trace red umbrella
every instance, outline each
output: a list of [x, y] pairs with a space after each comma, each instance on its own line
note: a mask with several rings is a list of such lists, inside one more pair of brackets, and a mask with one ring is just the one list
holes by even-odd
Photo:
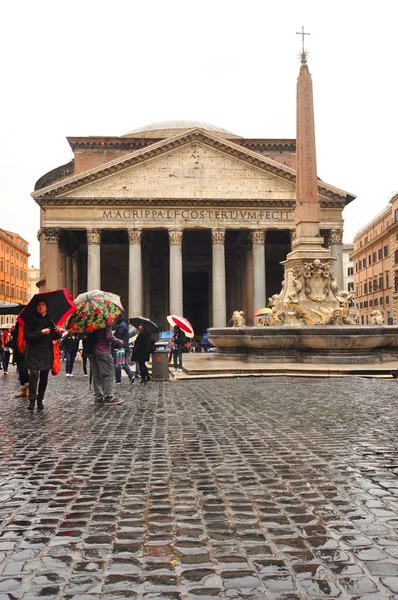
[[188, 338], [193, 338], [194, 336], [194, 330], [191, 324], [188, 320], [183, 317], [175, 315], [168, 315], [167, 318], [168, 323], [172, 325], [173, 327], [178, 325]]
[[21, 323], [25, 325], [35, 319], [37, 302], [44, 301], [47, 305], [49, 318], [54, 322], [55, 326], [61, 325], [66, 319], [69, 316], [76, 311], [76, 307], [72, 300], [72, 297], [66, 288], [40, 293], [34, 295], [18, 317], [17, 320]]

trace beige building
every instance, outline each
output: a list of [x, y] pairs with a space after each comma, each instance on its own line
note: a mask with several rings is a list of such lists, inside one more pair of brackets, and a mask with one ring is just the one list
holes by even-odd
[[356, 307], [359, 314], [360, 324], [370, 324], [370, 313], [374, 310], [378, 310], [382, 313], [385, 323], [391, 322], [391, 318], [396, 322], [397, 311], [393, 301], [393, 263], [395, 243], [394, 233], [395, 229], [392, 205], [390, 204], [369, 223], [357, 233], [354, 239], [354, 251], [352, 255], [354, 263], [354, 276], [355, 298]]
[[[128, 316], [144, 314], [166, 328], [166, 314], [182, 314], [192, 321], [197, 332], [202, 333], [209, 326], [225, 326], [235, 308], [245, 312], [248, 324], [252, 324], [254, 311], [268, 304], [268, 297], [280, 292], [283, 268], [280, 264], [291, 250], [296, 192], [296, 144], [292, 139], [246, 139], [214, 126], [196, 122], [175, 121], [151, 125], [119, 137], [68, 137], [75, 159], [40, 178], [32, 195], [42, 209], [39, 235], [41, 250], [40, 267], [42, 290], [66, 286], [74, 295], [88, 289], [101, 288], [120, 294]], [[339, 285], [343, 287], [342, 233], [343, 227], [342, 210], [355, 196], [319, 180], [321, 215], [321, 233], [336, 260], [335, 269]]]
[[34, 295], [39, 292], [39, 289], [37, 285], [40, 279], [40, 269], [36, 268], [32, 265], [28, 270], [28, 300], [30, 300], [33, 296]]

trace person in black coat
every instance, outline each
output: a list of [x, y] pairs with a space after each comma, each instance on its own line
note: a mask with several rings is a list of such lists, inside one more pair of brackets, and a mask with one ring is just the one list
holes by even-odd
[[129, 334], [128, 327], [124, 319], [123, 315], [120, 314], [116, 319], [116, 324], [115, 337], [123, 341], [123, 346], [122, 346], [125, 351], [125, 364], [122, 366], [115, 364], [115, 382], [119, 385], [121, 382], [121, 370], [123, 369], [129, 377], [130, 383], [134, 383], [135, 379], [130, 367], [127, 362], [129, 354]]
[[36, 313], [34, 318], [30, 323], [25, 324], [24, 333], [24, 337], [26, 341], [26, 351], [25, 366], [30, 370], [29, 381], [29, 410], [34, 410], [36, 399], [38, 410], [43, 410], [43, 400], [48, 380], [48, 376], [53, 364], [54, 357], [53, 340], [61, 338], [61, 330], [52, 322], [48, 313], [47, 305], [45, 301], [39, 300], [36, 305]]
[[64, 335], [60, 343], [60, 348], [65, 352], [66, 356], [66, 376], [73, 376], [73, 368], [77, 352], [78, 351], [79, 339], [78, 335], [74, 333], [69, 332]]
[[139, 366], [141, 374], [141, 383], [145, 383], [150, 380], [150, 379], [147, 367], [145, 363], [149, 361], [151, 350], [151, 338], [149, 333], [144, 326], [145, 325], [140, 324], [138, 328], [139, 332], [136, 339], [133, 350], [132, 355], [132, 360], [137, 362]]

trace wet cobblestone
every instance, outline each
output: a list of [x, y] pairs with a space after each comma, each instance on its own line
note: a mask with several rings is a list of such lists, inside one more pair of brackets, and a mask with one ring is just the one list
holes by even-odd
[[75, 378], [51, 378], [43, 413], [26, 411], [26, 401], [13, 398], [18, 388], [15, 372], [0, 382], [0, 600], [98, 600], [136, 599], [141, 600], [299, 600], [307, 599], [398, 600], [398, 387], [396, 380], [288, 378], [281, 377], [168, 382], [128, 385], [124, 379], [116, 391], [125, 403], [117, 406], [94, 406], [78, 364]]

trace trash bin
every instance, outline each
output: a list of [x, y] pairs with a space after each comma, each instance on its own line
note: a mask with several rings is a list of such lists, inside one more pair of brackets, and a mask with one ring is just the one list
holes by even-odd
[[152, 380], [169, 380], [169, 350], [160, 350], [156, 349], [152, 354]]

